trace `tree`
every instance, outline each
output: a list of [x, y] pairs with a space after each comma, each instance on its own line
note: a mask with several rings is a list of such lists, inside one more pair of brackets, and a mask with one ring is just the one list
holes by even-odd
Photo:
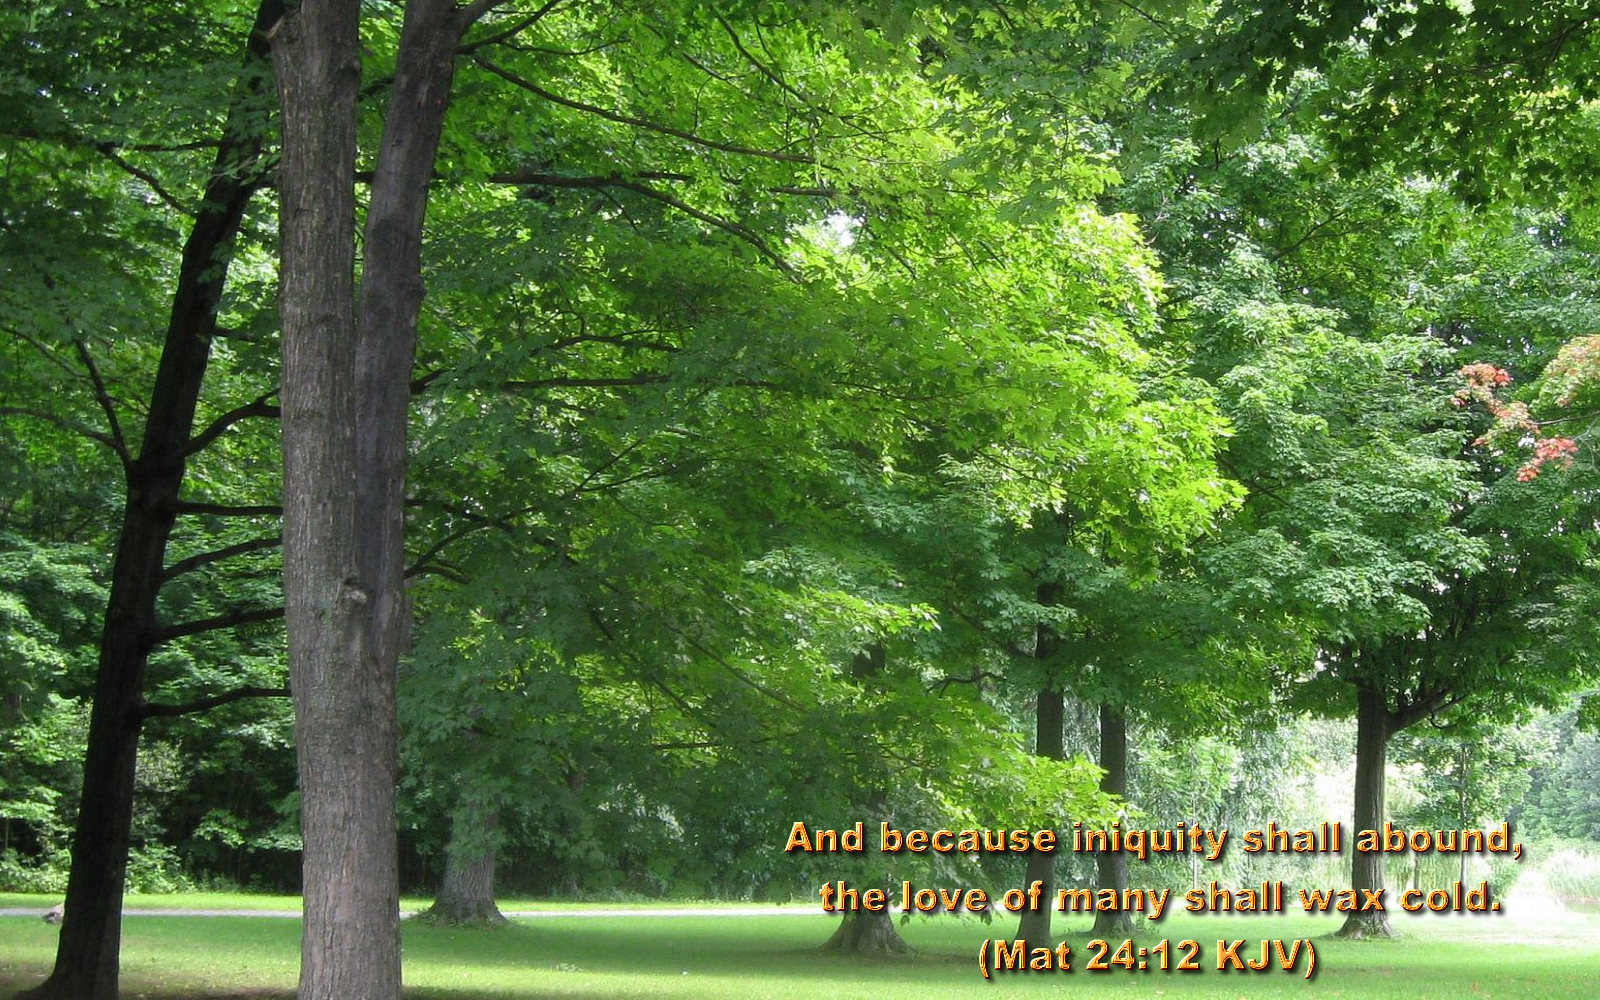
[[1496, 0], [1463, 5], [1441, 0], [1419, 2], [1299, 0], [1281, 4], [1230, 2], [1219, 6], [1186, 55], [1217, 113], [1237, 115], [1242, 95], [1284, 89], [1299, 69], [1321, 66], [1332, 84], [1311, 100], [1340, 156], [1365, 168], [1385, 162], [1445, 179], [1468, 198], [1549, 199], [1593, 202], [1592, 179], [1600, 149], [1595, 133], [1593, 66], [1600, 40], [1591, 12], [1583, 2]]
[[[120, 466], [127, 487], [99, 653], [82, 794], [57, 961], [51, 977], [30, 995], [41, 997], [115, 997], [122, 893], [132, 810], [136, 754], [141, 723], [150, 715], [182, 710], [187, 706], [148, 706], [145, 700], [146, 665], [155, 644], [229, 623], [224, 617], [208, 623], [163, 624], [156, 603], [163, 586], [183, 567], [165, 565], [167, 546], [177, 517], [187, 509], [181, 495], [187, 461], [215, 435], [260, 406], [222, 415], [209, 431], [196, 436], [192, 429], [234, 236], [253, 192], [259, 187], [262, 126], [257, 97], [262, 87], [263, 32], [280, 8], [275, 2], [264, 2], [250, 31], [245, 67], [227, 109], [201, 205], [188, 234], [175, 278], [164, 343], [137, 452], [127, 439], [110, 393], [84, 338], [73, 346], [93, 386], [107, 430], [90, 435], [110, 447]], [[158, 199], [173, 200], [155, 175], [128, 164], [117, 152], [126, 136], [96, 137], [109, 124], [70, 101], [71, 84], [54, 80], [26, 95], [19, 131], [30, 141], [64, 150], [97, 149]], [[153, 52], [165, 44], [134, 29], [128, 66], [107, 66], [118, 87], [137, 89]], [[64, 39], [69, 46], [76, 27], [53, 25], [35, 51], [53, 53]], [[240, 613], [234, 621], [273, 616], [271, 610]], [[31, 20], [7, 26], [34, 31]], [[185, 565], [202, 565], [215, 555], [195, 558]], [[42, 276], [48, 290], [56, 280], [47, 270]], [[59, 66], [40, 71], [54, 76]]]
[[[463, 9], [429, 0], [407, 4], [367, 207], [359, 315], [352, 313], [360, 9], [356, 3], [306, 3], [283, 18], [274, 35], [284, 129], [281, 195], [285, 486], [285, 570], [292, 687], [295, 691], [306, 855], [307, 923], [301, 994], [391, 996], [398, 988], [393, 849], [393, 670], [407, 613], [402, 592], [406, 414], [421, 298], [420, 239], [427, 187], [434, 170], [457, 51], [467, 26], [499, 5], [482, 2]], [[770, 190], [814, 197], [824, 168], [873, 211], [872, 169], [846, 159], [785, 150], [798, 133], [791, 100], [811, 100], [744, 47], [729, 20], [685, 12], [666, 26], [731, 34], [735, 54], [754, 68], [782, 111], [771, 119], [744, 117], [751, 136], [734, 144], [547, 91], [539, 81], [544, 53], [507, 49], [524, 67], [478, 53], [475, 67], [564, 118], [576, 113], [612, 131], [671, 137], [642, 147], [664, 153], [655, 170], [576, 176], [548, 170], [542, 156], [497, 175], [518, 186], [618, 190], [674, 208], [752, 248], [783, 276], [799, 270], [759, 229], [786, 230], [792, 218], [738, 199], [744, 220], [696, 208], [646, 181], [699, 180], [683, 151], [757, 165]], [[885, 115], [865, 129], [835, 108], [813, 107], [828, 122], [826, 135], [810, 128], [812, 149], [847, 148], [852, 155], [881, 145]], [[825, 79], [851, 105], [873, 96], [881, 78], [842, 73], [842, 46]], [[530, 17], [510, 19], [495, 44], [536, 27], [552, 6]], [[338, 855], [352, 846], [369, 849], [358, 876]], [[932, 386], [944, 376], [925, 360], [915, 373]], [[662, 22], [653, 14], [640, 29], [654, 37]], [[948, 343], [949, 356], [967, 361], [965, 345]], [[902, 102], [885, 106], [890, 118], [913, 110]], [[660, 87], [643, 94], [659, 108]], [[643, 62], [623, 75], [650, 71]]]
[[273, 46], [283, 123], [280, 193], [285, 597], [301, 795], [305, 908], [300, 991], [302, 998], [398, 998], [400, 982], [395, 806], [396, 752], [394, 675], [409, 616], [403, 591], [405, 442], [417, 323], [423, 292], [420, 252], [426, 196], [450, 95], [457, 47], [467, 27], [497, 4], [481, 2], [459, 10], [451, 0], [416, 0], [407, 4], [365, 218], [364, 255], [357, 314], [355, 184], [361, 55], [360, 4], [351, 0], [304, 0], [273, 27]]
[[[1385, 748], [1394, 732], [1462, 704], [1534, 704], [1580, 679], [1585, 669], [1563, 651], [1542, 662], [1546, 669], [1514, 668], [1540, 639], [1513, 620], [1563, 618], [1535, 610], [1524, 582], [1558, 594], [1582, 579], [1582, 551], [1550, 552], [1552, 577], [1540, 579], [1532, 511], [1502, 508], [1502, 468], [1484, 467], [1464, 447], [1474, 433], [1450, 412], [1443, 379], [1460, 351], [1534, 353], [1519, 313], [1541, 307], [1544, 281], [1527, 282], [1518, 295], [1468, 296], [1460, 289], [1486, 287], [1509, 267], [1535, 275], [1543, 252], [1533, 243], [1512, 238], [1504, 220], [1474, 222], [1438, 188], [1372, 176], [1345, 183], [1318, 175], [1312, 138], [1291, 135], [1140, 180], [1168, 184], [1157, 245], [1169, 249], [1169, 271], [1186, 290], [1184, 322], [1203, 325], [1195, 369], [1217, 385], [1236, 430], [1222, 463], [1253, 490], [1235, 534], [1207, 558], [1228, 560], [1238, 599], [1273, 602], [1308, 623], [1322, 650], [1315, 669], [1306, 671], [1302, 693], [1328, 706], [1332, 695], [1354, 700], [1359, 722], [1356, 827], [1382, 827]], [[1352, 876], [1357, 889], [1382, 889], [1381, 861], [1357, 855]], [[1249, 176], [1239, 202], [1206, 189], [1204, 177]], [[1357, 914], [1347, 928], [1352, 934], [1388, 933], [1380, 914]], [[1371, 214], [1385, 200], [1421, 222], [1400, 228]], [[1519, 253], [1502, 255], [1471, 249], [1514, 245]], [[1205, 244], [1184, 242], [1204, 232]]]

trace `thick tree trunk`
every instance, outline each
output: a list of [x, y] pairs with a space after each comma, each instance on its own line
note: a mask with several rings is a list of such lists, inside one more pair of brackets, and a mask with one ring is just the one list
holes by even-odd
[[[1125, 797], [1127, 789], [1127, 735], [1125, 715], [1120, 708], [1103, 703], [1099, 708], [1100, 722], [1100, 765], [1104, 772], [1099, 789], [1108, 794]], [[1128, 884], [1127, 855], [1120, 851], [1099, 852], [1096, 861], [1098, 890], [1116, 890], [1119, 897]], [[1124, 911], [1098, 911], [1092, 932], [1107, 939], [1131, 937], [1134, 932], [1133, 921]]]
[[846, 912], [835, 932], [821, 947], [821, 951], [848, 954], [902, 954], [910, 952], [911, 948], [899, 935], [888, 910], [875, 912], [858, 910]]
[[262, 0], [249, 40], [242, 82], [197, 215], [185, 246], [138, 457], [125, 463], [126, 501], [115, 553], [106, 616], [102, 632], [65, 907], [53, 972], [42, 985], [17, 995], [34, 1000], [114, 1000], [118, 994], [120, 927], [147, 661], [158, 627], [156, 601], [163, 583], [166, 551], [184, 478], [188, 446], [217, 321], [217, 309], [230, 261], [229, 250], [249, 200], [259, 185], [260, 125], [254, 107], [265, 89], [267, 30], [282, 15], [282, 0]]
[[500, 816], [498, 808], [477, 791], [467, 790], [452, 813], [450, 835], [441, 887], [432, 906], [418, 917], [430, 923], [450, 925], [499, 925], [507, 922], [495, 903], [494, 886], [499, 834]]
[[[1383, 691], [1361, 686], [1358, 691], [1356, 766], [1354, 794], [1354, 825], [1357, 830], [1381, 830], [1385, 816], [1387, 744], [1394, 726]], [[1352, 861], [1352, 887], [1361, 898], [1363, 891], [1381, 893], [1385, 887], [1385, 855], [1381, 852], [1355, 852]], [[1337, 935], [1346, 938], [1392, 937], [1393, 931], [1384, 910], [1360, 910], [1349, 914]]]
[[428, 186], [450, 93], [455, 48], [470, 19], [449, 0], [412, 0], [406, 6], [397, 63], [366, 216], [360, 322], [354, 314], [356, 110], [360, 77], [359, 0], [303, 0], [273, 38], [284, 124], [281, 192], [285, 599], [300, 781], [305, 915], [299, 1000], [398, 1000], [400, 986], [397, 857], [394, 791], [396, 772], [395, 674], [408, 617], [404, 594], [403, 495], [409, 386], [421, 298], [420, 249]]
[[[1026, 859], [1023, 888], [1030, 888], [1035, 881], [1043, 882], [1040, 909], [1023, 911], [1016, 937], [1041, 946], [1050, 939], [1052, 919], [1052, 902], [1055, 894], [1055, 852], [1030, 851]], [[1063, 734], [1065, 701], [1063, 692], [1046, 687], [1037, 693], [1035, 755], [1058, 760], [1064, 757], [1064, 741]]]
[[279, 174], [281, 242], [282, 410], [284, 461], [284, 587], [301, 803], [304, 926], [299, 996], [307, 1000], [396, 1000], [400, 992], [400, 969], [393, 789], [395, 772], [393, 685], [387, 667], [372, 654], [367, 614], [377, 583], [363, 578], [357, 543], [362, 515], [355, 501], [358, 472], [355, 447], [354, 182], [359, 54], [359, 0], [304, 0], [273, 37], [283, 121], [283, 153]]

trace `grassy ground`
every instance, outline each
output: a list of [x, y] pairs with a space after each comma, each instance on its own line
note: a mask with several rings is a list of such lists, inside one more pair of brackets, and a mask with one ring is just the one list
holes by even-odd
[[[195, 892], [168, 894], [128, 894], [123, 907], [129, 910], [300, 910], [301, 902], [299, 896], [249, 893]], [[674, 909], [689, 906], [711, 910], [753, 905], [733, 902], [649, 900], [608, 903], [577, 903], [563, 900], [511, 898], [498, 899], [498, 904], [503, 911], [565, 910], [589, 908], [654, 909]], [[0, 893], [0, 909], [17, 908], [47, 909], [61, 902], [61, 895]], [[419, 912], [432, 904], [431, 897], [406, 897], [401, 899], [401, 910], [406, 913]], [[807, 911], [812, 907], [809, 902], [794, 904], [797, 912]]]
[[[1012, 973], [985, 983], [975, 965], [979, 941], [1013, 930], [1012, 921], [917, 920], [902, 929], [919, 954], [909, 958], [863, 962], [815, 954], [814, 949], [833, 927], [830, 918], [799, 912], [796, 916], [575, 919], [547, 918], [518, 922], [500, 931], [464, 931], [408, 926], [405, 932], [405, 975], [410, 994], [420, 1000], [472, 1000], [501, 997], [586, 999], [643, 997], [720, 1000], [979, 998], [1045, 997], [1069, 987], [1075, 996], [1155, 996], [1209, 1000], [1263, 997], [1436, 1000], [1463, 998], [1590, 999], [1600, 981], [1600, 921], [1589, 916], [1527, 924], [1501, 917], [1406, 918], [1396, 921], [1406, 936], [1397, 942], [1350, 943], [1321, 940], [1337, 923], [1330, 919], [1169, 918], [1141, 942], [1194, 938], [1204, 947], [1204, 972], [1085, 972], [1081, 920], [1066, 925], [1077, 961], [1073, 973]], [[235, 917], [147, 916], [125, 920], [123, 993], [130, 1000], [149, 998], [290, 997], [294, 987], [298, 952], [298, 921]], [[1308, 984], [1297, 972], [1219, 973], [1213, 968], [1216, 939], [1317, 938], [1319, 974]], [[0, 917], [0, 996], [38, 980], [52, 959], [56, 930], [34, 917]], [[202, 905], [210, 909], [227, 901], [214, 897]], [[269, 909], [286, 908], [281, 897]]]

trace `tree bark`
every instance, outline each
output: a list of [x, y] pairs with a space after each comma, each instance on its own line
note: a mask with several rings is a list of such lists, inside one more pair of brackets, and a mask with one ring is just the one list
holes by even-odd
[[[1035, 880], [1044, 883], [1039, 910], [1023, 910], [1016, 937], [1041, 946], [1050, 939], [1052, 919], [1052, 902], [1055, 894], [1055, 851], [1029, 851], [1025, 863], [1024, 888], [1031, 887]], [[1064, 757], [1064, 721], [1065, 699], [1061, 691], [1046, 687], [1038, 692], [1036, 702], [1036, 724], [1035, 755], [1058, 760]]]
[[281, 195], [285, 599], [301, 793], [305, 909], [299, 1000], [397, 1000], [401, 990], [395, 797], [396, 757], [395, 676], [408, 616], [403, 587], [403, 499], [407, 410], [422, 284], [420, 254], [427, 191], [452, 85], [455, 49], [472, 15], [458, 12], [452, 0], [412, 0], [406, 5], [397, 62], [367, 209], [359, 323], [354, 308], [356, 118], [360, 77], [359, 0], [304, 0], [274, 36], [283, 124]]
[[[837, 929], [819, 950], [855, 955], [874, 954], [905, 954], [914, 950], [900, 936], [888, 911], [871, 912], [863, 911], [846, 911]], [[887, 651], [881, 643], [874, 643], [853, 658], [850, 671], [852, 677], [865, 685], [878, 683], [887, 668]], [[864, 810], [869, 817], [888, 819], [885, 803], [888, 796], [880, 786], [863, 792]]]
[[874, 912], [863, 910], [846, 912], [836, 930], [818, 950], [846, 954], [902, 954], [911, 952], [911, 948], [898, 933], [887, 910]]
[[483, 925], [496, 926], [507, 922], [496, 905], [494, 888], [500, 821], [500, 810], [480, 792], [470, 788], [464, 791], [451, 817], [451, 827], [441, 887], [432, 906], [418, 917], [431, 923], [450, 925]]
[[[1100, 791], [1125, 798], [1127, 789], [1127, 739], [1126, 718], [1121, 708], [1108, 704], [1099, 706], [1100, 750], [1100, 765], [1103, 772]], [[1096, 861], [1098, 890], [1114, 889], [1120, 898], [1128, 883], [1127, 855], [1121, 851], [1099, 852]], [[1125, 911], [1097, 911], [1093, 934], [1110, 939], [1131, 937], [1134, 932], [1133, 922]]]
[[115, 1000], [119, 989], [120, 921], [131, 830], [136, 764], [148, 656], [160, 627], [155, 604], [164, 580], [164, 562], [185, 474], [188, 447], [217, 322], [217, 310], [231, 258], [230, 249], [248, 203], [260, 184], [261, 124], [251, 105], [259, 102], [268, 70], [266, 33], [282, 14], [282, 0], [262, 0], [247, 43], [245, 66], [197, 216], [186, 241], [138, 457], [125, 462], [126, 499], [114, 557], [111, 583], [100, 645], [66, 899], [55, 964], [45, 983], [17, 995], [32, 1000]]
[[[1362, 685], [1358, 690], [1356, 766], [1354, 793], [1354, 825], [1356, 830], [1382, 830], [1385, 815], [1387, 742], [1395, 728], [1383, 691]], [[1385, 855], [1381, 852], [1355, 852], [1352, 861], [1352, 887], [1360, 898], [1363, 891], [1382, 892], [1385, 888]], [[1392, 937], [1394, 932], [1385, 912], [1380, 910], [1359, 910], [1349, 914], [1337, 934], [1345, 938]]]

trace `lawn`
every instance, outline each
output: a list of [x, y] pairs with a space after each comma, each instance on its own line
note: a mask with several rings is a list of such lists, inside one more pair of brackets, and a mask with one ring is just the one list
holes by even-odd
[[[1372, 1000], [1451, 998], [1590, 999], [1600, 979], [1600, 921], [1593, 917], [1517, 921], [1502, 917], [1402, 918], [1403, 939], [1394, 942], [1352, 943], [1323, 940], [1337, 922], [1327, 918], [1169, 918], [1140, 943], [1194, 938], [1205, 948], [1205, 969], [1195, 973], [1084, 971], [1081, 921], [1067, 925], [1077, 960], [1073, 973], [1009, 973], [986, 983], [975, 964], [979, 941], [1014, 929], [1009, 919], [991, 925], [950, 918], [914, 921], [902, 930], [919, 952], [913, 957], [862, 962], [814, 953], [833, 925], [830, 918], [798, 911], [794, 916], [730, 916], [710, 911], [703, 917], [527, 918], [497, 932], [405, 927], [405, 978], [411, 995], [429, 1000], [487, 997], [564, 998], [662, 997], [689, 1000], [749, 1000], [803, 998], [903, 1000], [933, 996], [999, 998], [1052, 996], [1069, 986], [1075, 996], [1158, 996], [1175, 998], [1306, 997]], [[288, 996], [293, 992], [298, 954], [298, 920], [255, 917], [127, 917], [124, 934], [124, 996], [131, 999]], [[1316, 938], [1319, 969], [1313, 981], [1274, 969], [1260, 973], [1216, 972], [1213, 957], [1216, 939]], [[56, 930], [34, 917], [0, 917], [0, 993], [7, 994], [42, 977], [52, 956]], [[208, 909], [226, 900], [176, 896]], [[13, 897], [0, 897], [0, 905], [33, 905]]]

